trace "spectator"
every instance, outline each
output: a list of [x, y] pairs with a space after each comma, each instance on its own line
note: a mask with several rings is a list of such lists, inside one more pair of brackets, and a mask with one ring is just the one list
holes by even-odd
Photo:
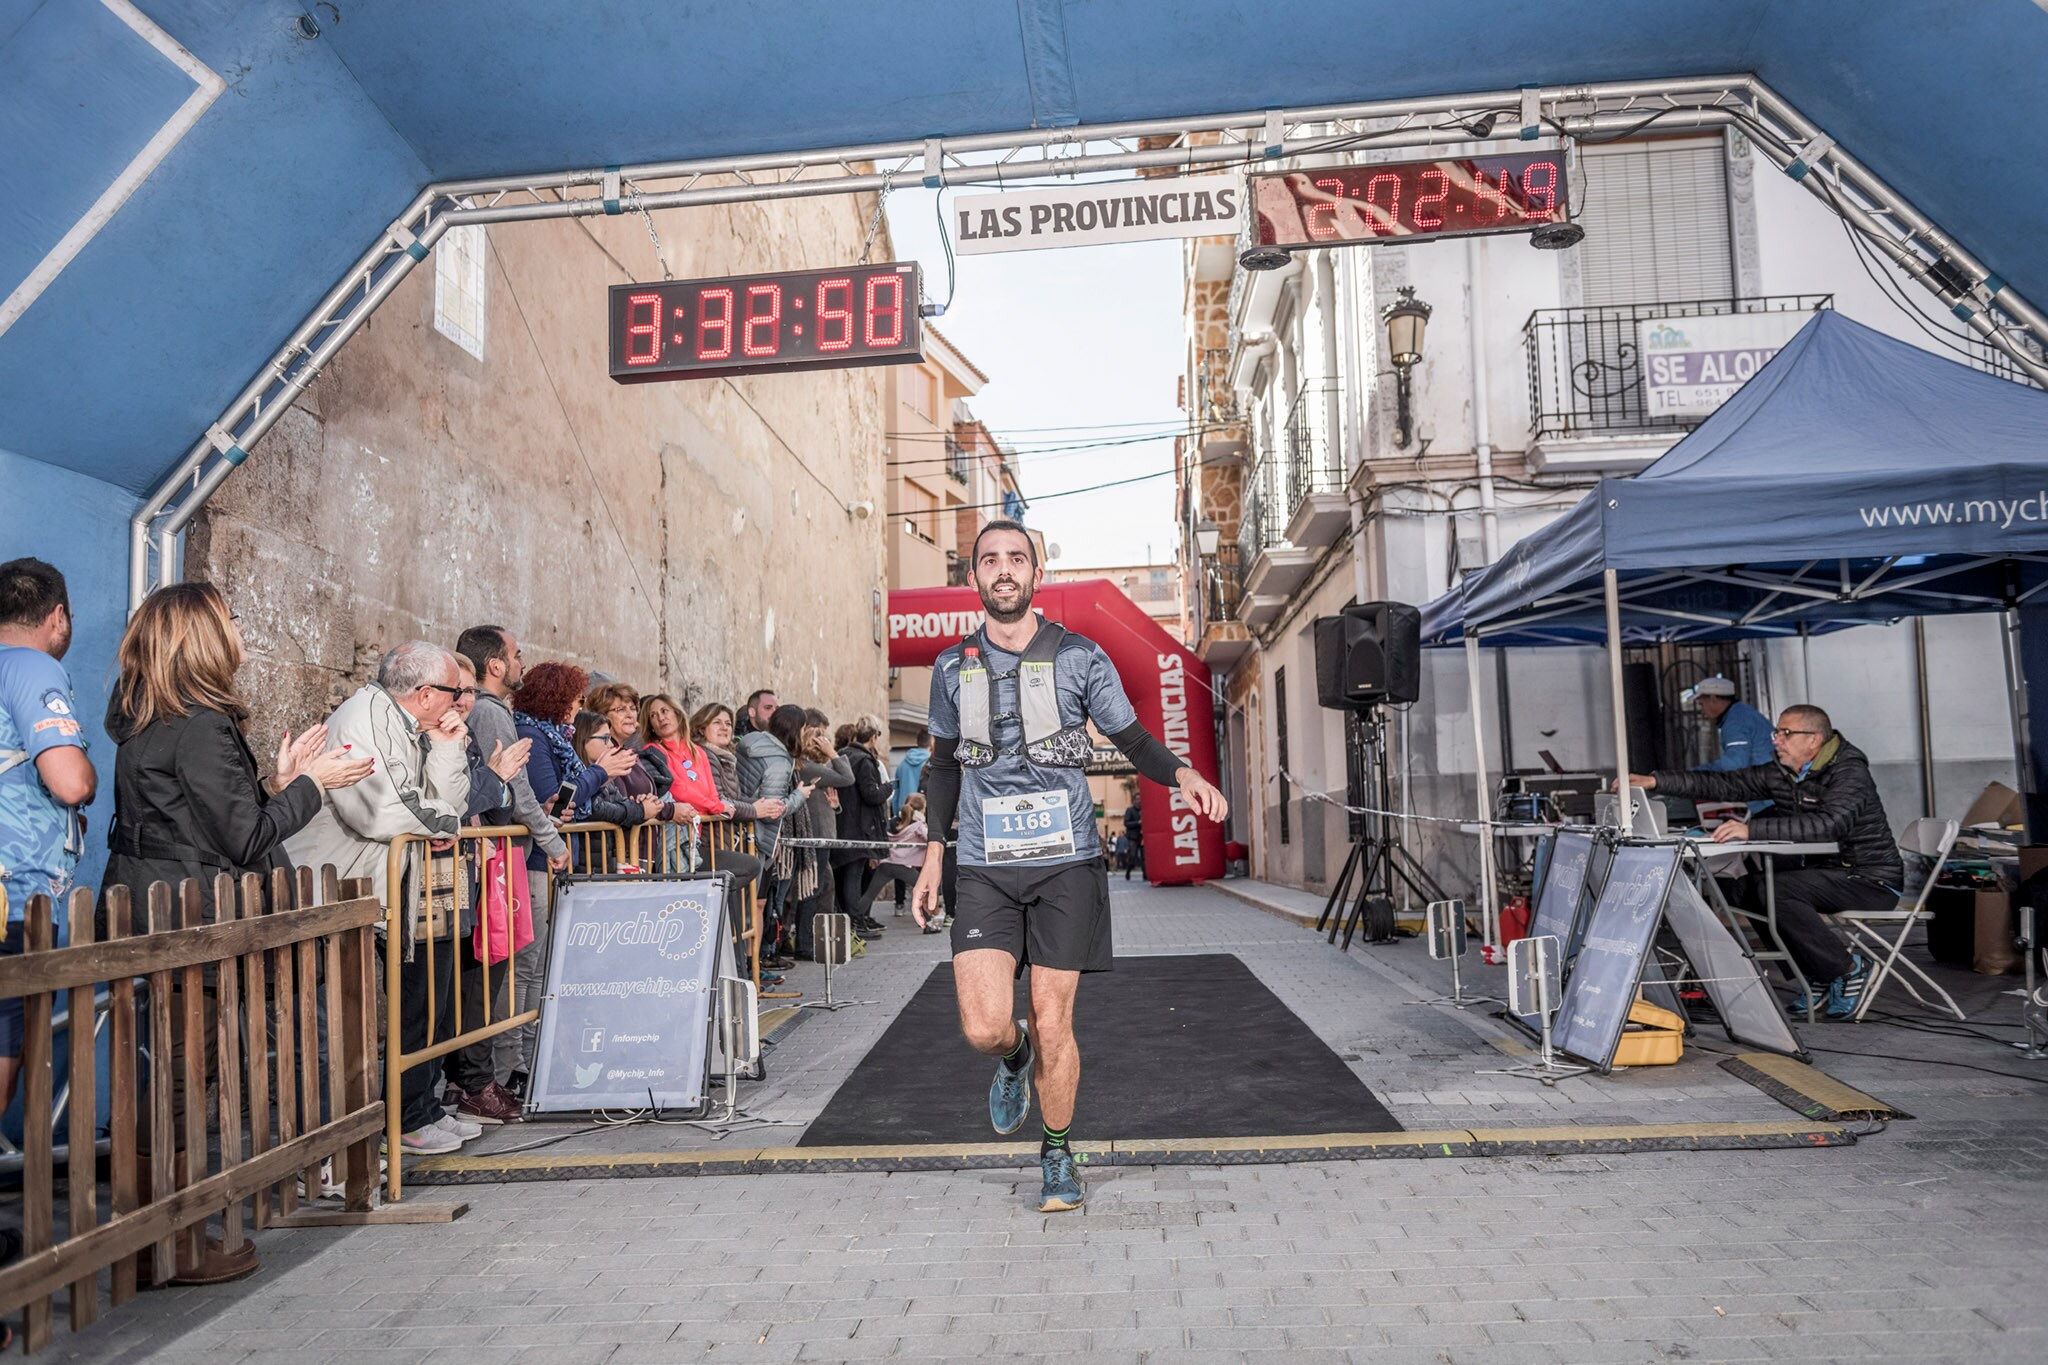
[[896, 766], [891, 807], [892, 814], [900, 814], [909, 796], [920, 789], [923, 770], [930, 757], [930, 735], [928, 730], [920, 728], [916, 742]]
[[[453, 839], [468, 808], [467, 729], [454, 705], [462, 689], [453, 654], [428, 642], [414, 641], [395, 647], [381, 659], [376, 680], [363, 686], [328, 719], [329, 738], [375, 761], [371, 773], [353, 786], [326, 792], [320, 812], [286, 843], [292, 859], [307, 866], [333, 864], [342, 879], [368, 876], [376, 896], [398, 909], [404, 948], [398, 981], [385, 984], [399, 993], [399, 1037], [385, 1044], [416, 1052], [430, 1042], [429, 988], [436, 1002], [449, 994], [453, 951], [438, 949], [432, 955], [436, 980], [429, 981], [428, 954], [416, 952], [424, 878], [421, 859], [413, 859], [398, 887], [390, 885], [386, 861], [391, 842], [409, 834], [440, 840]], [[429, 1061], [404, 1072], [399, 1097], [402, 1153], [437, 1153], [456, 1150], [474, 1127], [443, 1114], [439, 1101], [440, 1063]]]
[[[884, 740], [880, 726], [871, 717], [866, 717], [841, 728], [849, 741], [840, 746], [855, 780], [843, 793], [838, 819], [838, 837], [843, 841], [876, 845], [888, 840], [888, 810], [892, 793], [881, 766], [879, 749]], [[883, 928], [870, 914], [873, 897], [864, 895], [871, 871], [879, 866], [881, 850], [875, 847], [839, 848], [832, 851], [838, 905], [851, 916], [856, 928], [873, 935]]]
[[[925, 819], [926, 799], [922, 794], [913, 792], [909, 796], [889, 838], [889, 848], [885, 856], [874, 863], [874, 875], [870, 877], [858, 903], [858, 918], [870, 918], [873, 904], [884, 884], [892, 884], [900, 888], [913, 885], [925, 861], [928, 839]], [[928, 922], [923, 932], [928, 934], [940, 932], [945, 926], [943, 916], [934, 915]]]
[[[852, 788], [854, 779], [849, 759], [832, 744], [830, 719], [817, 708], [805, 708], [805, 723], [799, 749], [798, 780], [814, 784], [808, 801], [812, 838], [828, 841], [837, 839], [837, 817], [841, 791]], [[818, 885], [809, 899], [798, 901], [797, 914], [800, 932], [812, 925], [815, 915], [833, 913], [837, 896], [829, 847], [809, 850], [817, 863]]]
[[[794, 907], [814, 894], [819, 878], [813, 851], [782, 844], [782, 834], [809, 839], [812, 830], [808, 800], [814, 788], [798, 782], [796, 764], [806, 720], [803, 707], [783, 706], [770, 719], [768, 730], [751, 732], [739, 738], [737, 770], [742, 793], [756, 805], [756, 844], [768, 866], [763, 875], [770, 914], [776, 922], [778, 943], [793, 950], [798, 957], [808, 956], [809, 927], [795, 922]], [[779, 818], [767, 815], [770, 806], [781, 809]]]
[[[67, 922], [62, 907], [83, 842], [81, 808], [93, 801], [97, 776], [87, 754], [70, 681], [60, 662], [73, 636], [66, 580], [51, 564], [24, 557], [0, 565], [0, 889], [4, 889], [7, 920], [0, 956], [23, 952], [25, 906], [32, 894], [51, 896], [59, 925]], [[24, 1013], [20, 997], [0, 1001], [0, 1110], [11, 1102], [19, 1079]]]
[[1127, 881], [1131, 870], [1144, 873], [1143, 816], [1137, 782], [1133, 779], [1126, 782], [1131, 801], [1123, 813], [1123, 828], [1130, 847], [1125, 869]]
[[[529, 668], [515, 698], [514, 719], [518, 735], [532, 743], [527, 756], [528, 785], [558, 827], [573, 817], [573, 799], [563, 791], [565, 783], [572, 789], [584, 766], [574, 753], [570, 722], [590, 677], [582, 668], [551, 660]], [[515, 954], [512, 974], [513, 1012], [526, 1013], [538, 1008], [542, 994], [541, 965], [545, 957], [554, 883], [545, 852], [532, 845], [526, 854], [535, 925], [535, 941]], [[529, 1022], [494, 1038], [493, 1069], [509, 1094], [523, 1101], [534, 1058], [538, 1027]], [[566, 844], [578, 842], [585, 836], [564, 836]]]
[[327, 749], [327, 727], [317, 724], [294, 740], [288, 732], [277, 747], [274, 776], [265, 784], [243, 732], [248, 716], [234, 680], [246, 657], [238, 620], [218, 591], [208, 583], [185, 583], [162, 588], [148, 596], [128, 624], [117, 653], [118, 675], [106, 716], [106, 730], [116, 742], [115, 811], [104, 887], [127, 886], [139, 915], [152, 882], [198, 881], [207, 921], [215, 919], [214, 878], [223, 871], [234, 876], [293, 869], [283, 842], [308, 824], [321, 808], [323, 790], [347, 788], [368, 775], [374, 760], [344, 748]]
[[[234, 683], [245, 657], [237, 618], [211, 584], [186, 582], [152, 592], [131, 619], [116, 654], [119, 671], [106, 716], [106, 729], [117, 744], [114, 815], [103, 887], [125, 886], [131, 894], [133, 931], [144, 929], [148, 887], [159, 880], [176, 888], [189, 878], [198, 883], [205, 921], [214, 921], [216, 875], [263, 874], [266, 896], [272, 869], [293, 870], [281, 844], [319, 811], [324, 788], [348, 786], [368, 773], [370, 760], [325, 747], [326, 727], [316, 725], [294, 741], [288, 733], [279, 745], [273, 780], [264, 784], [242, 730], [247, 714]], [[208, 1235], [196, 1263], [180, 1267], [179, 1283], [218, 1283], [243, 1277], [258, 1268], [253, 1245], [231, 1258], [220, 1240]], [[213, 1038], [219, 1012], [211, 968], [201, 992], [207, 1038]], [[217, 1049], [207, 1047], [207, 1065], [217, 1065]], [[322, 1118], [330, 1115], [323, 1095]]]
[[743, 736], [750, 733], [766, 733], [769, 722], [780, 704], [774, 689], [762, 688], [750, 694], [736, 723], [736, 735]]
[[[466, 750], [471, 785], [466, 824], [473, 826], [523, 825], [518, 789], [527, 783], [526, 764], [532, 741], [515, 734], [510, 743], [489, 737], [489, 718], [481, 734], [477, 722], [483, 698], [494, 695], [481, 685], [469, 653], [456, 653], [462, 690], [455, 707], [470, 727]], [[448, 1087], [442, 1099], [459, 1120], [484, 1128], [523, 1121], [523, 1105], [499, 1081], [494, 1065], [494, 1039], [487, 1038], [450, 1054], [446, 1064]], [[490, 902], [484, 875], [485, 864], [501, 858], [504, 868], [491, 878], [501, 886], [508, 942], [520, 905], [531, 906], [530, 879], [524, 863], [528, 839], [471, 842], [465, 850], [469, 881], [464, 934], [472, 937], [475, 919]], [[510, 1013], [509, 974], [513, 960], [490, 963], [487, 953], [479, 958], [472, 947], [467, 956], [474, 969], [459, 972], [460, 1031], [467, 1032]], [[515, 661], [517, 647], [506, 637]]]
[[[656, 813], [650, 819], [666, 821], [676, 818], [677, 804], [670, 795], [673, 779], [666, 758], [658, 748], [644, 744], [639, 729], [640, 697], [625, 683], [614, 682], [593, 687], [585, 696], [584, 707], [606, 719], [609, 735], [617, 746], [636, 757], [638, 771], [630, 771], [620, 779], [624, 792], [634, 799], [650, 795], [656, 798]], [[584, 752], [580, 740], [577, 753]]]
[[616, 743], [611, 722], [604, 716], [589, 710], [578, 711], [574, 725], [575, 748], [585, 767], [575, 789], [575, 818], [630, 827], [659, 817], [663, 799], [651, 793], [633, 793], [626, 782], [632, 774], [642, 771], [633, 752]]
[[[781, 799], [749, 800], [739, 778], [738, 759], [733, 747], [735, 715], [732, 708], [719, 701], [702, 706], [691, 718], [692, 730], [700, 739], [711, 766], [718, 792], [730, 808], [732, 819], [753, 822], [764, 820], [779, 821], [787, 807]], [[761, 962], [763, 966], [783, 969], [794, 965], [794, 961], [777, 951], [772, 940], [764, 934]], [[757, 865], [767, 856], [767, 850], [761, 850]], [[765, 907], [766, 888], [762, 892]]]
[[[658, 749], [667, 761], [673, 778], [670, 792], [680, 808], [692, 810], [700, 816], [728, 819], [735, 818], [734, 804], [720, 793], [713, 760], [694, 740], [690, 721], [665, 694], [656, 694], [641, 700], [641, 728], [649, 746]], [[719, 870], [731, 873], [739, 884], [757, 877], [761, 863], [755, 857], [735, 850], [720, 855]], [[709, 865], [708, 835], [700, 831], [697, 862], [700, 867]]]

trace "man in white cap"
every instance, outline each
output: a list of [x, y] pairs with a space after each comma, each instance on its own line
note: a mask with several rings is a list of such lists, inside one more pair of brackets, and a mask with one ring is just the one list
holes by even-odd
[[1720, 746], [1720, 757], [1698, 766], [1702, 771], [1731, 771], [1774, 762], [1771, 721], [1747, 703], [1738, 699], [1736, 686], [1732, 680], [1718, 675], [1703, 679], [1692, 689], [1704, 717], [1717, 724]]

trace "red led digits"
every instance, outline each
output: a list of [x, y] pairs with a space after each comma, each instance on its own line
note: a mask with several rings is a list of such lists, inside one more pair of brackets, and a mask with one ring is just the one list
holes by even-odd
[[1523, 174], [1523, 188], [1528, 201], [1527, 217], [1535, 221], [1548, 221], [1554, 216], [1557, 205], [1558, 166], [1553, 162], [1545, 161], [1531, 164]]
[[[864, 345], [870, 348], [900, 346], [904, 339], [904, 287], [902, 275], [892, 272], [871, 277], [867, 282], [865, 294]], [[890, 319], [891, 330], [885, 334], [877, 329], [877, 320], [885, 316]], [[889, 297], [887, 304], [880, 300], [885, 292]]]
[[[1474, 198], [1476, 206], [1482, 206], [1490, 210], [1490, 216], [1483, 220], [1489, 223], [1497, 223], [1509, 215], [1510, 207], [1506, 195], [1492, 184], [1486, 172], [1482, 168], [1474, 176]], [[1502, 178], [1505, 186], [1508, 172], [1502, 171]], [[1475, 217], [1479, 216], [1475, 206]]]
[[[1307, 207], [1304, 220], [1307, 230], [1311, 237], [1325, 239], [1339, 235], [1333, 220], [1335, 212], [1344, 195], [1344, 185], [1341, 179], [1332, 177], [1317, 179], [1314, 183], [1317, 188], [1329, 191], [1333, 201], [1312, 203]], [[1318, 221], [1318, 214], [1322, 215], [1322, 222]]]
[[[819, 281], [816, 294], [817, 336], [816, 347], [821, 352], [833, 352], [851, 348], [854, 336], [852, 311], [853, 285], [851, 278], [841, 277]], [[831, 307], [830, 291], [840, 291], [843, 306]]]
[[[696, 349], [698, 360], [728, 359], [733, 353], [733, 316], [734, 292], [731, 288], [706, 289], [700, 294]], [[713, 345], [710, 340], [713, 333], [717, 334], [717, 345]]]
[[1419, 195], [1415, 199], [1412, 211], [1412, 221], [1417, 228], [1430, 229], [1441, 227], [1444, 221], [1442, 213], [1438, 211], [1449, 196], [1449, 175], [1438, 167], [1423, 170], [1417, 179], [1426, 185], [1433, 177], [1437, 185], [1433, 192]]
[[[1365, 215], [1368, 224], [1375, 236], [1397, 235], [1402, 231], [1399, 219], [1402, 180], [1398, 174], [1382, 173], [1374, 176], [1368, 181], [1365, 192]], [[1387, 192], [1387, 203], [1382, 207], [1378, 197], [1384, 184]]]
[[[657, 293], [633, 294], [628, 301], [626, 336], [626, 363], [635, 367], [659, 363], [662, 351], [661, 312], [663, 298]], [[647, 322], [638, 321], [642, 307], [646, 309]]]
[[[780, 324], [782, 313], [782, 288], [775, 283], [749, 285], [747, 292], [747, 312], [743, 328], [742, 350], [745, 355], [755, 357], [774, 355], [780, 350]], [[767, 311], [757, 310], [756, 303], [764, 298], [768, 301]]]

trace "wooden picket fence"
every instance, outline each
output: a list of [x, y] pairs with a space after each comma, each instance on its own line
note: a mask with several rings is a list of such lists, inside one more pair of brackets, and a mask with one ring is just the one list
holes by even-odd
[[[74, 1332], [98, 1318], [102, 1285], [113, 1307], [197, 1264], [210, 1218], [219, 1217], [226, 1252], [242, 1250], [250, 1228], [381, 1222], [372, 1208], [384, 1107], [377, 1094], [372, 929], [386, 914], [365, 880], [340, 885], [331, 870], [215, 879], [215, 920], [205, 923], [200, 883], [154, 884], [140, 907], [121, 886], [108, 890], [100, 938], [93, 891], [78, 889], [67, 900], [71, 945], [54, 948], [53, 905], [44, 895], [26, 905], [24, 953], [0, 960], [0, 996], [24, 1000], [23, 1255], [0, 1272], [0, 1312], [23, 1310], [24, 1349], [33, 1353], [51, 1341], [58, 1295], [65, 1294]], [[69, 1006], [66, 1200], [57, 1203], [53, 1011], [61, 996]], [[97, 1032], [107, 1033], [111, 1106], [102, 1164], [97, 1107]], [[317, 1196], [326, 1158], [347, 1186], [343, 1207], [304, 1208], [298, 1182]]]

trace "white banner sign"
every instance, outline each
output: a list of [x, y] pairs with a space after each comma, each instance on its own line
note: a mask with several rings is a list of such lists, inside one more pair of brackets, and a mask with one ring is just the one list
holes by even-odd
[[1243, 201], [1243, 180], [1233, 174], [1198, 177], [1070, 185], [1046, 189], [966, 196], [953, 201], [955, 250], [961, 255], [1106, 244], [1156, 239], [1233, 235], [1238, 231]]
[[1704, 416], [1712, 413], [1783, 347], [1811, 318], [1809, 311], [1776, 312], [1644, 319], [1639, 324], [1646, 410], [1650, 417]]

